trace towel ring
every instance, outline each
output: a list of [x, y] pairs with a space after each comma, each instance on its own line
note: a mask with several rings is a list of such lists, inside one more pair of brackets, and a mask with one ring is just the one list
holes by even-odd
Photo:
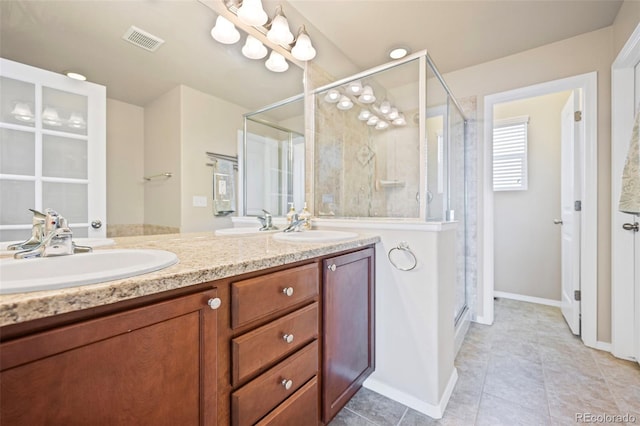
[[[401, 241], [397, 246], [389, 250], [388, 254], [388, 258], [391, 264], [397, 269], [403, 271], [409, 271], [414, 269], [417, 265], [417, 257], [410, 248], [406, 241]], [[391, 258], [391, 255], [394, 250], [403, 251], [407, 252], [413, 259], [413, 266], [406, 268], [398, 266]]]

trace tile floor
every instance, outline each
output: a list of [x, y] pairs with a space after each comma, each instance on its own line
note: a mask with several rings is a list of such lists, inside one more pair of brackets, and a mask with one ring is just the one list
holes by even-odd
[[[616, 359], [609, 353], [588, 348], [571, 334], [558, 308], [498, 298], [495, 304], [495, 321], [492, 327], [472, 323], [455, 361], [459, 378], [442, 420], [435, 420], [363, 387], [329, 425], [370, 426], [475, 425], [500, 426], [577, 425], [588, 421], [577, 422], [576, 413], [590, 413], [594, 415], [630, 415], [631, 425], [640, 425], [640, 367], [637, 363]], [[610, 422], [591, 422], [599, 424], [626, 424], [609, 417]]]

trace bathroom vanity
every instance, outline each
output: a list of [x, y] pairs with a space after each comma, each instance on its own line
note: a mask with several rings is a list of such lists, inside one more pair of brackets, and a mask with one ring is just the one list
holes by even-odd
[[355, 393], [374, 368], [374, 246], [379, 237], [363, 236], [338, 243], [291, 243], [275, 241], [270, 235], [222, 237], [203, 234], [117, 239], [117, 248], [163, 248], [176, 252], [181, 262], [164, 270], [132, 278], [83, 287], [0, 296], [0, 368], [0, 406], [3, 425], [26, 424], [166, 424], [237, 425], [326, 424]]

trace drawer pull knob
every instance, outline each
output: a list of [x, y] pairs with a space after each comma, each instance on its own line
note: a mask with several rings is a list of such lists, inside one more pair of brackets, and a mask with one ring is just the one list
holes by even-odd
[[281, 382], [281, 384], [286, 390], [290, 390], [293, 384], [292, 380], [283, 379]]
[[282, 291], [285, 296], [291, 297], [293, 295], [294, 291], [293, 287], [285, 287]]
[[218, 309], [221, 305], [221, 299], [216, 297], [217, 298], [210, 298], [207, 303], [209, 307], [213, 310], [214, 310]]
[[328, 266], [328, 269], [332, 271], [332, 272], [336, 271], [336, 267], [337, 268], [335, 264], [332, 264]]
[[294, 340], [294, 335], [292, 334], [284, 334], [283, 337], [283, 339], [286, 343], [291, 344]]

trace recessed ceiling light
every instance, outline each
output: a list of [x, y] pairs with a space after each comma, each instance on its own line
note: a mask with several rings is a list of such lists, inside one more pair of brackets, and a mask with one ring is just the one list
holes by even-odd
[[404, 57], [409, 53], [409, 49], [405, 47], [397, 47], [392, 49], [389, 53], [390, 58], [393, 59], [399, 59]]
[[82, 75], [82, 74], [70, 71], [65, 73], [67, 74], [66, 75], [71, 78], [77, 80], [81, 81], [85, 81], [87, 80], [86, 76]]

